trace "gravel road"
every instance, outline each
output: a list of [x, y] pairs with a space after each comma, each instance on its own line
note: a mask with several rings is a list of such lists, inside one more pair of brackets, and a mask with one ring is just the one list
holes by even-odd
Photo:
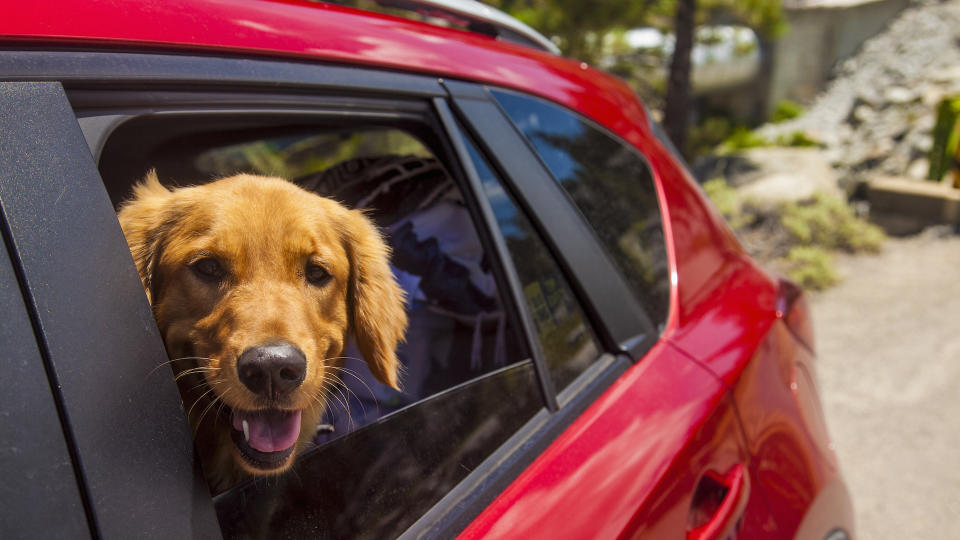
[[843, 257], [836, 261], [845, 281], [831, 290], [810, 296], [819, 353], [818, 370], [828, 423], [855, 506], [858, 537], [862, 539], [907, 538], [960, 538], [960, 321], [960, 237], [941, 230], [929, 230], [916, 237], [889, 240], [882, 255]]

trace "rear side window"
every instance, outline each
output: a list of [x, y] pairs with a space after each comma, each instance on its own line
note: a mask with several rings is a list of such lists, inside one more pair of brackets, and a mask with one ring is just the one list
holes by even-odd
[[540, 344], [556, 389], [562, 390], [599, 357], [600, 349], [592, 328], [556, 262], [526, 216], [521, 211], [469, 139], [464, 135], [464, 141], [511, 255], [535, 324]]
[[596, 233], [604, 247], [655, 324], [666, 322], [669, 306], [669, 286], [667, 261], [661, 215], [651, 169], [646, 161], [633, 146], [617, 138], [590, 121], [561, 107], [539, 99], [510, 92], [494, 90], [493, 95], [520, 132], [525, 136], [557, 181], [570, 197]]

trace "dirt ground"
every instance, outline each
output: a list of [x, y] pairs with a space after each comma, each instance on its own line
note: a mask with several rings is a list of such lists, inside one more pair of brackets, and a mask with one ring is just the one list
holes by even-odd
[[810, 296], [816, 331], [821, 395], [839, 459], [854, 501], [858, 539], [909, 538], [960, 538], [960, 321], [960, 237], [945, 230], [929, 230], [919, 236], [888, 240], [883, 254], [843, 257], [835, 261], [845, 280], [833, 289]]

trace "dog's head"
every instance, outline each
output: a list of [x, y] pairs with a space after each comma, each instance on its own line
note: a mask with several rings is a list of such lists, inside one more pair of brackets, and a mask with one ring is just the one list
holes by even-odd
[[208, 477], [216, 483], [232, 483], [244, 474], [273, 474], [289, 468], [297, 451], [309, 442], [333, 388], [343, 378], [341, 354], [349, 337], [355, 340], [373, 375], [386, 384], [397, 388], [398, 366], [395, 350], [407, 326], [402, 294], [388, 266], [389, 251], [374, 225], [359, 211], [351, 210], [280, 179], [241, 175], [198, 186], [169, 190], [152, 173], [135, 188], [134, 197], [122, 206], [119, 218], [177, 376]]

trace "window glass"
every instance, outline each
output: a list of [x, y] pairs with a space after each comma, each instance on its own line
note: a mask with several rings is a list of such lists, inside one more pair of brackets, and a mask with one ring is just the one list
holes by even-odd
[[218, 177], [242, 172], [294, 179], [323, 170], [351, 159], [399, 155], [410, 155], [426, 158], [431, 156], [430, 151], [416, 139], [402, 130], [384, 128], [367, 130], [309, 134], [298, 134], [250, 141], [212, 148], [196, 156], [194, 162], [196, 169], [209, 177]]
[[563, 108], [539, 99], [504, 91], [494, 90], [493, 94], [512, 121], [529, 141], [558, 182], [569, 195], [591, 226], [655, 324], [666, 322], [669, 306], [669, 284], [666, 251], [658, 200], [651, 171], [645, 159], [630, 145], [614, 137], [591, 122]]
[[251, 481], [217, 497], [215, 503], [224, 538], [396, 538], [482, 462], [511, 435], [543, 407], [538, 391], [532, 362], [528, 360], [478, 378], [393, 413], [299, 457], [292, 470], [286, 474], [268, 481]]
[[539, 340], [557, 390], [564, 388], [598, 358], [601, 350], [581, 307], [555, 261], [525, 215], [521, 212], [475, 147], [464, 137], [470, 155], [512, 257], [537, 328]]
[[[408, 131], [388, 126], [355, 128], [297, 128], [286, 131], [280, 126], [233, 133], [212, 121], [195, 120], [192, 130], [152, 130], [141, 118], [133, 130], [118, 129], [114, 136], [124, 138], [124, 146], [106, 144], [100, 169], [112, 171], [156, 169], [161, 181], [183, 185], [197, 178], [214, 178], [243, 172], [282, 176], [307, 189], [363, 210], [379, 227], [391, 249], [391, 269], [406, 294], [409, 325], [405, 341], [396, 352], [403, 366], [402, 392], [377, 383], [352, 343], [344, 352], [345, 362], [312, 446], [298, 457], [291, 471], [267, 481], [257, 478], [217, 494], [216, 506], [225, 537], [276, 537], [389, 538], [404, 531], [544, 406], [529, 353], [519, 343], [497, 287], [498, 283], [460, 189], [430, 150]], [[126, 149], [140, 137], [143, 162], [132, 165]], [[177, 135], [155, 139], [161, 131]]]

